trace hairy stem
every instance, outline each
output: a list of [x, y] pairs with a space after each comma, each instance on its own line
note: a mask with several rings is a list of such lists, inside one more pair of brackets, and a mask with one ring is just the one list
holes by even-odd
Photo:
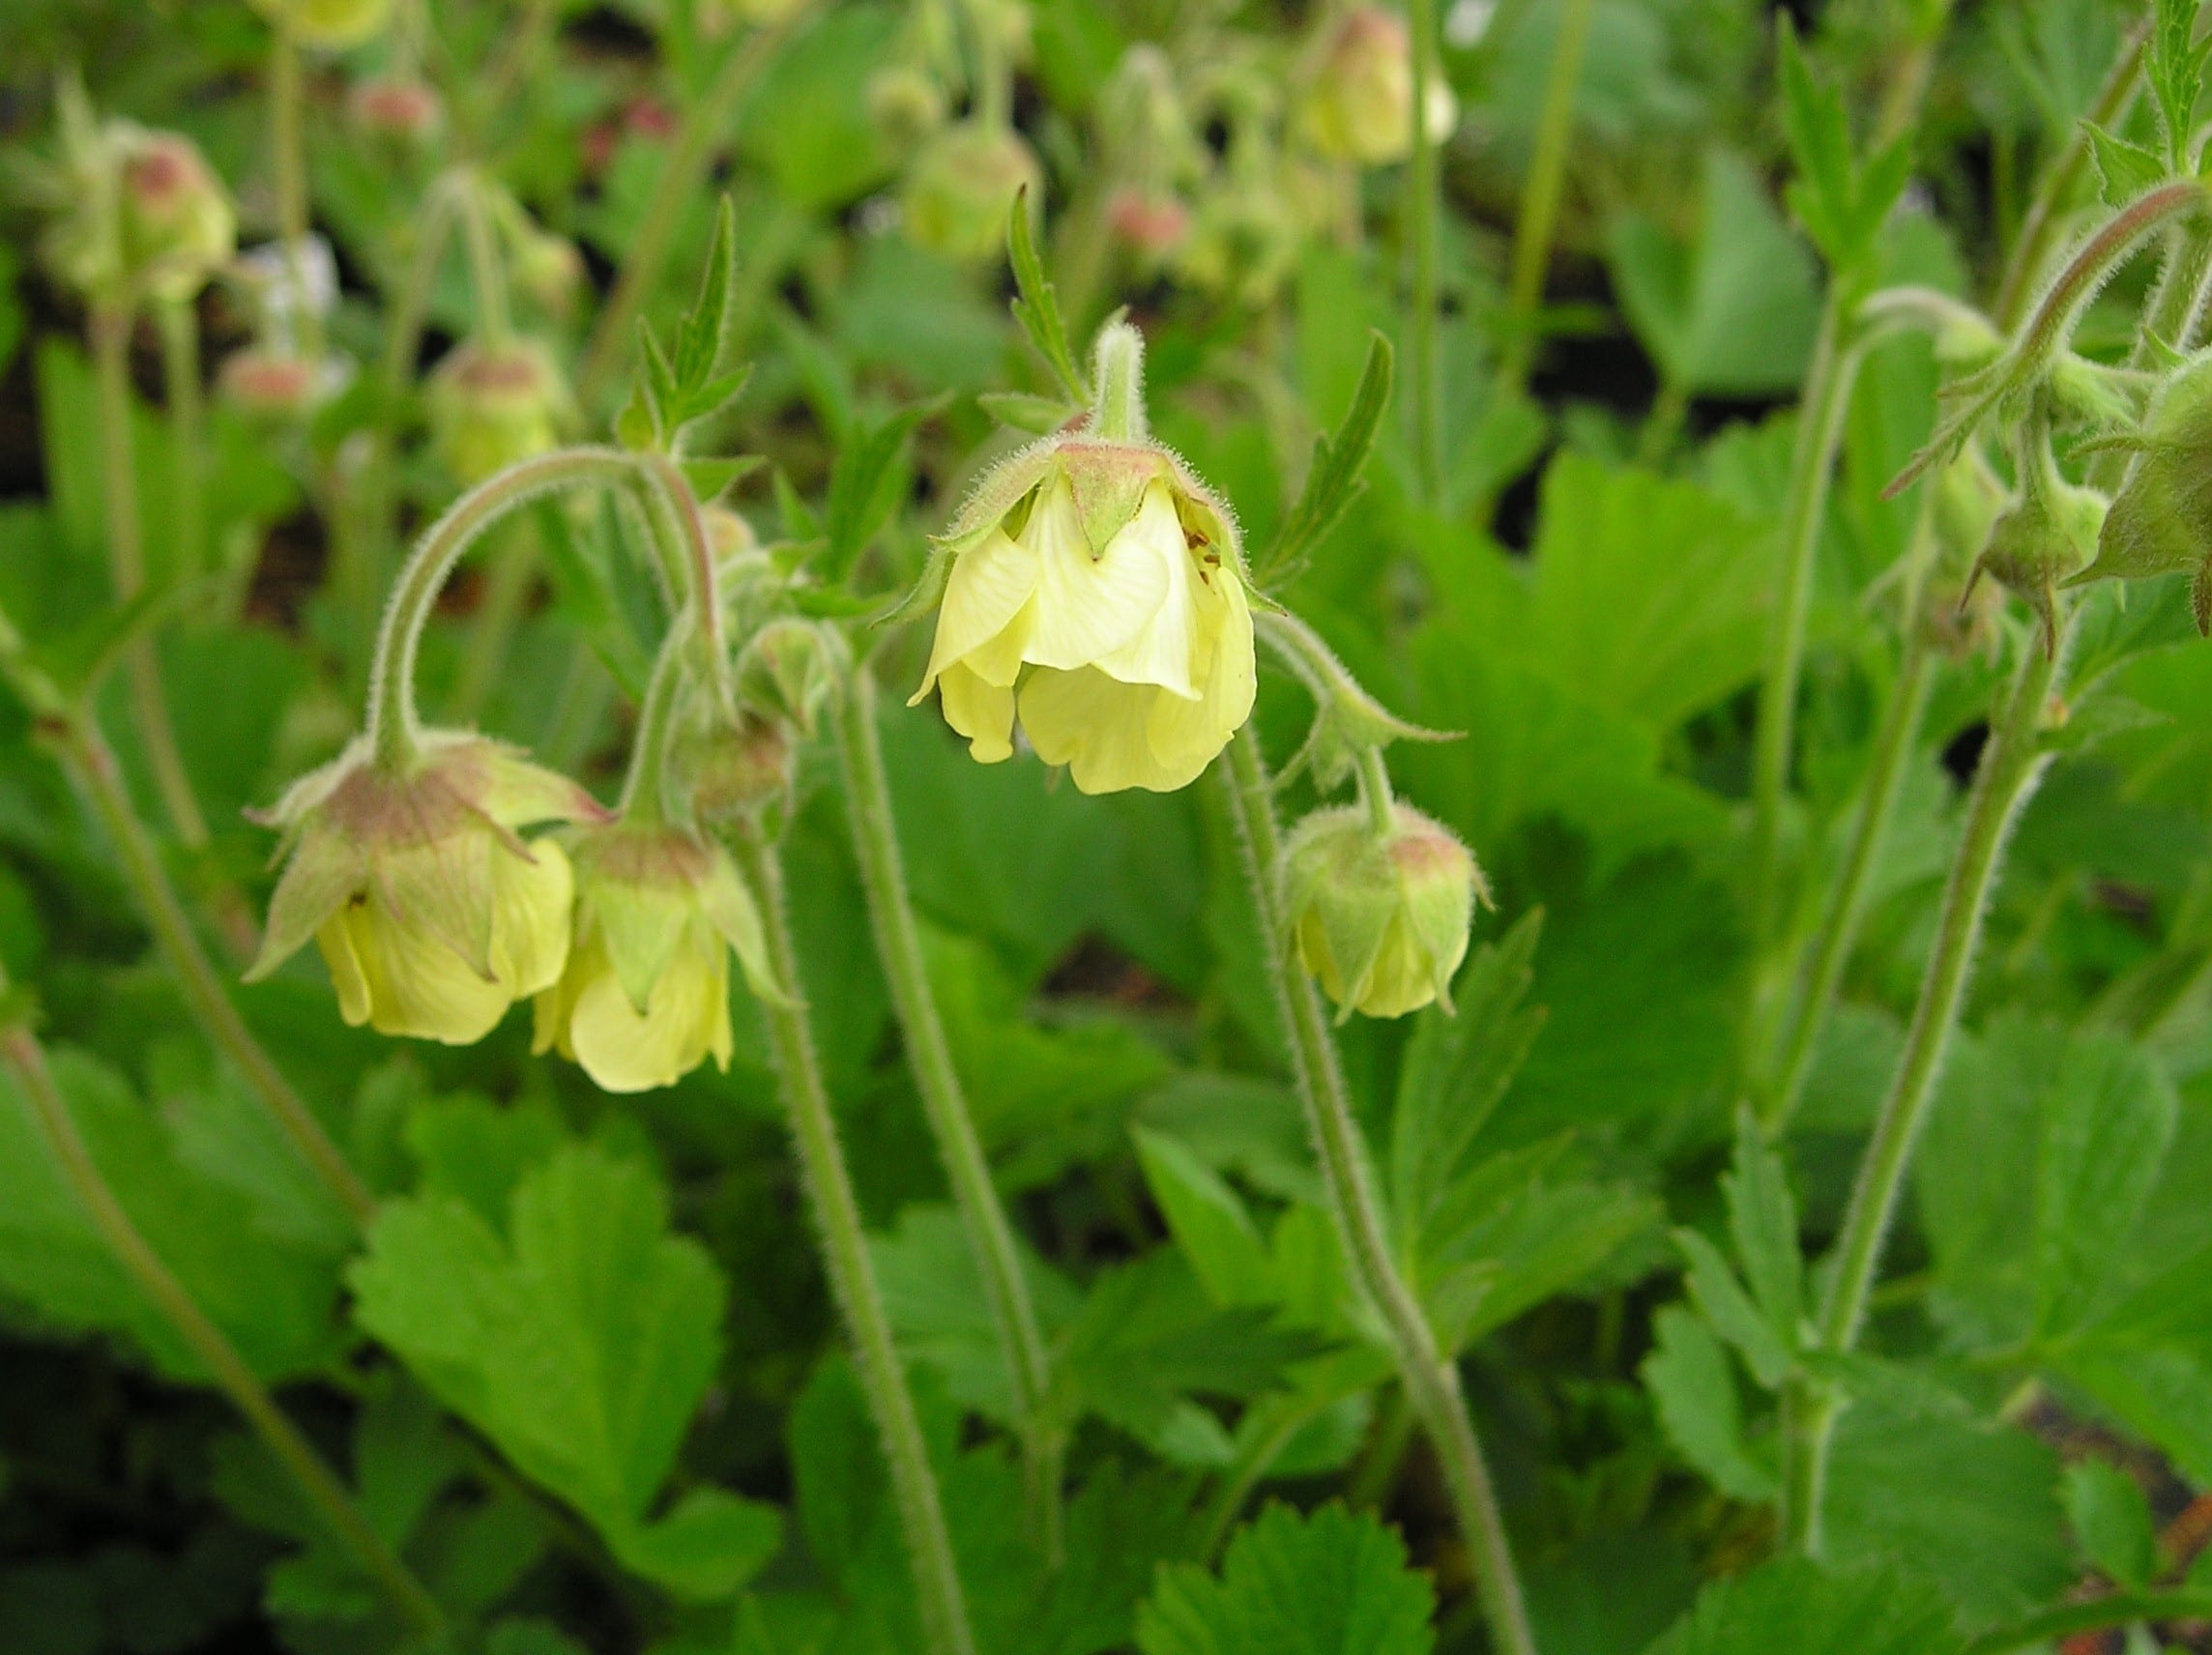
[[839, 712], [839, 738], [849, 815], [879, 953], [904, 1037], [906, 1053], [975, 1262], [983, 1280], [1020, 1422], [1033, 1513], [1040, 1524], [1048, 1556], [1058, 1558], [1063, 1433], [1049, 1417], [1050, 1363], [1013, 1234], [970, 1112], [931, 985], [898, 839], [879, 730], [873, 675], [863, 660], [850, 674]]
[[35, 1036], [18, 1022], [0, 1031], [0, 1051], [51, 1153], [117, 1263], [223, 1391], [366, 1577], [376, 1582], [407, 1623], [425, 1638], [445, 1631], [445, 1614], [408, 1566], [376, 1532], [338, 1478], [290, 1419], [221, 1330], [213, 1322], [137, 1228], [104, 1178], [70, 1110]]
[[932, 1655], [975, 1655], [975, 1650], [937, 1482], [869, 1254], [859, 1208], [846, 1166], [831, 1105], [822, 1078], [786, 911], [779, 857], [755, 832], [745, 832], [735, 841], [741, 865], [762, 907], [768, 952], [785, 1002], [762, 1005], [791, 1123], [805, 1193], [820, 1234], [825, 1268], [847, 1332], [859, 1377], [882, 1440], [914, 1579], [925, 1637]]
[[1594, 17], [1595, 0], [1563, 0], [1528, 171], [1524, 184], [1514, 234], [1501, 381], [1514, 393], [1524, 389], [1535, 350], [1537, 322], [1563, 190], [1573, 129], [1574, 105]]
[[206, 540], [205, 411], [197, 317], [189, 301], [165, 300], [154, 307], [161, 345], [164, 390], [173, 464], [175, 572], [179, 580], [191, 581], [205, 573]]
[[1437, 1346], [1435, 1336], [1391, 1253], [1328, 1022], [1314, 985], [1288, 949], [1274, 873], [1280, 859], [1280, 832], [1265, 763], [1249, 724], [1230, 744], [1225, 783], [1290, 1042], [1295, 1080], [1317, 1148], [1334, 1217], [1362, 1289], [1389, 1333], [1402, 1383], [1442, 1468], [1495, 1646], [1503, 1655], [1533, 1655], [1534, 1641], [1497, 1499], [1461, 1389], [1456, 1366]]
[[[2048, 700], [2058, 681], [2072, 627], [2069, 616], [2052, 653], [2024, 642], [2020, 662], [1978, 766], [1963, 833], [1946, 885], [1936, 938], [1898, 1065], [1857, 1176], [1816, 1323], [1820, 1348], [1832, 1352], [1848, 1352], [1859, 1336], [1903, 1179], [1959, 1015], [2006, 837], [2048, 761], [2040, 738]], [[1812, 1554], [1821, 1548], [1820, 1506], [1838, 1406], [1833, 1392], [1799, 1386], [1791, 1399], [1792, 1427], [1785, 1445], [1784, 1524], [1790, 1544]]]
[[233, 1062], [298, 1153], [356, 1221], [364, 1224], [375, 1214], [375, 1200], [237, 1012], [163, 869], [153, 839], [134, 812], [112, 752], [88, 714], [78, 712], [48, 721], [45, 729], [63, 765], [85, 797], [120, 855], [127, 883], [158, 943], [177, 975], [187, 1002], [210, 1038]]
[[660, 282], [677, 224], [697, 200], [714, 146], [728, 129], [751, 87], [806, 8], [794, 8], [788, 18], [753, 33], [736, 44], [701, 98], [691, 105], [626, 252], [612, 291], [591, 335], [577, 379], [577, 399], [588, 410], [595, 405], [631, 341], [634, 319]]

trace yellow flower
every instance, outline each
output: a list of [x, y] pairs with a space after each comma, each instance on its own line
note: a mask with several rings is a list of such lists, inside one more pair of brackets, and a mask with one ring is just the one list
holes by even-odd
[[671, 1085], [710, 1056], [726, 1071], [733, 1048], [728, 1000], [728, 954], [734, 948], [757, 994], [775, 999], [757, 906], [724, 852], [686, 831], [615, 826], [581, 834], [573, 846], [578, 874], [575, 943], [564, 973], [536, 999], [536, 1051], [559, 1050], [609, 1092], [634, 1092]]
[[1363, 806], [1318, 812], [1299, 824], [1284, 853], [1284, 908], [1301, 961], [1347, 1018], [1353, 1009], [1373, 1017], [1397, 1017], [1439, 1000], [1449, 1009], [1449, 985], [1468, 949], [1473, 902], [1487, 894], [1472, 856], [1447, 829], [1408, 806], [1394, 805], [1392, 831], [1378, 835]]
[[360, 44], [382, 33], [392, 18], [394, 0], [252, 0], [256, 8], [274, 23], [289, 31], [302, 45], [335, 51]]
[[441, 733], [428, 737], [414, 768], [397, 774], [374, 764], [364, 741], [296, 784], [262, 821], [284, 829], [288, 859], [272, 901], [263, 944], [246, 978], [264, 978], [312, 936], [328, 965], [345, 1022], [388, 1033], [469, 1044], [491, 1031], [513, 1001], [537, 993], [558, 978], [568, 956], [572, 878], [566, 853], [552, 839], [522, 840], [515, 829], [541, 822], [603, 818], [602, 809], [572, 781], [530, 764], [510, 749], [477, 736]]
[[[1411, 38], [1403, 18], [1379, 7], [1363, 5], [1341, 16], [1322, 43], [1302, 113], [1305, 135], [1319, 152], [1373, 167], [1408, 160], [1412, 150], [1412, 72]], [[1452, 91], [1439, 78], [1428, 86], [1423, 124], [1431, 143], [1441, 143], [1456, 126], [1458, 110]]]
[[1091, 795], [1136, 787], [1168, 792], [1195, 780], [1250, 714], [1256, 682], [1252, 624], [1234, 523], [1227, 510], [1170, 455], [1150, 445], [1065, 437], [1016, 455], [975, 498], [946, 542], [950, 558], [930, 663], [915, 702], [938, 688], [946, 722], [968, 739], [978, 762], [1009, 758], [1015, 717], [1046, 763], [1069, 766], [1076, 787]]

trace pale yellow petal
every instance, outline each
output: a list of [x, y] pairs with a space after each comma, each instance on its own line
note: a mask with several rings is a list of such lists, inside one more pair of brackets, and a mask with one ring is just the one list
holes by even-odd
[[1015, 697], [1011, 688], [988, 683], [960, 662], [947, 669], [939, 682], [941, 703], [947, 724], [970, 740], [972, 754], [977, 762], [988, 764], [1003, 762], [1012, 756], [1011, 734], [1015, 712]]
[[1030, 663], [1066, 670], [1088, 666], [1133, 640], [1156, 615], [1168, 594], [1168, 567], [1148, 540], [1120, 534], [1093, 559], [1069, 483], [1060, 476], [1038, 501], [1021, 537], [1035, 552], [1039, 572], [1034, 624], [1023, 654]]
[[451, 1044], [472, 1044], [497, 1025], [512, 999], [503, 983], [480, 976], [451, 946], [437, 936], [400, 920], [374, 895], [340, 912], [368, 993], [368, 1023], [381, 1033], [432, 1039]]
[[355, 1028], [367, 1022], [370, 1011], [369, 989], [352, 940], [343, 908], [325, 918], [315, 933], [315, 940], [328, 968], [344, 1023]]
[[1157, 481], [1147, 488], [1137, 513], [1108, 547], [1111, 558], [1128, 541], [1135, 555], [1155, 559], [1165, 577], [1164, 596], [1150, 622], [1126, 643], [1095, 659], [1097, 668], [1123, 682], [1158, 685], [1184, 699], [1196, 699], [1200, 692], [1193, 682], [1194, 660], [1203, 652], [1198, 595], [1207, 592], [1199, 580], [1167, 486]]
[[571, 865], [562, 846], [548, 837], [532, 842], [530, 862], [505, 850], [494, 852], [491, 867], [494, 908], [492, 969], [515, 1000], [534, 995], [558, 981], [567, 960], [570, 939], [573, 880]]
[[1067, 766], [1078, 790], [1088, 794], [1109, 793], [1135, 787], [1163, 791], [1179, 785], [1154, 759], [1148, 730], [1155, 703], [1165, 696], [1156, 686], [1124, 684], [1092, 668], [1070, 673], [1039, 668], [1024, 682], [1020, 697], [1021, 723], [1036, 752], [1049, 764]]
[[1402, 917], [1393, 919], [1363, 981], [1355, 987], [1356, 1009], [1369, 1016], [1380, 1018], [1398, 1017], [1428, 1004], [1436, 999], [1436, 983], [1426, 952], [1415, 944]]
[[1018, 617], [1038, 586], [1039, 574], [1036, 554], [996, 530], [979, 544], [955, 559], [941, 601], [931, 658], [923, 681], [909, 705], [923, 699], [946, 669], [999, 638]]
[[601, 971], [579, 984], [568, 1025], [568, 1044], [575, 1059], [597, 1084], [609, 1092], [635, 1092], [670, 1085], [700, 1063], [711, 1052], [727, 1046], [727, 949], [703, 924], [664, 970], [641, 1017], [610, 971]]
[[1214, 569], [1210, 587], [1202, 586], [1201, 612], [1212, 635], [1208, 641], [1208, 660], [1195, 701], [1163, 694], [1153, 704], [1148, 733], [1152, 752], [1170, 788], [1185, 785], [1202, 772], [1250, 716], [1256, 694], [1256, 658], [1249, 608], [1240, 582], [1225, 569]]

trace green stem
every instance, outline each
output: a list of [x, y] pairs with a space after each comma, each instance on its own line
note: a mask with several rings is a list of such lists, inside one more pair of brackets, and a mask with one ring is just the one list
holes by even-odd
[[476, 325], [487, 347], [504, 349], [512, 339], [507, 278], [483, 197], [484, 182], [473, 172], [458, 188], [455, 198], [476, 305]]
[[1428, 97], [1440, 74], [1435, 0], [1411, 0], [1407, 15], [1412, 55], [1412, 147], [1407, 182], [1407, 230], [1411, 270], [1409, 334], [1411, 348], [1412, 414], [1415, 455], [1425, 494], [1436, 499], [1442, 479], [1441, 391], [1439, 334], [1441, 183], [1438, 149], [1429, 132]]
[[2144, 50], [2152, 24], [2146, 19], [2129, 36], [2086, 113], [2073, 128], [2067, 144], [2058, 160], [2046, 171], [2019, 229], [1991, 315], [2000, 329], [2009, 331], [2021, 318], [2056, 229], [2060, 213], [2091, 159], [2091, 128], [2113, 129], [2137, 95]]
[[[2073, 625], [2070, 615], [2061, 625], [2057, 649], [2051, 653], [2025, 641], [2010, 691], [1993, 725], [1974, 781], [1964, 829], [1944, 892], [1936, 937], [1897, 1070], [1880, 1108], [1849, 1202], [1816, 1325], [1820, 1348], [1846, 1353], [1857, 1342], [1900, 1190], [1962, 1002], [2006, 837], [2048, 761], [2040, 737], [2048, 700], [2057, 682]], [[1812, 1554], [1820, 1551], [1820, 1505], [1838, 1405], [1834, 1393], [1798, 1387], [1786, 1451], [1784, 1528], [1792, 1545]]]
[[1849, 322], [1841, 280], [1830, 282], [1805, 384], [1785, 496], [1780, 596], [1769, 634], [1767, 659], [1760, 690], [1754, 746], [1750, 869], [1755, 1003], [1763, 995], [1765, 968], [1776, 927], [1780, 822], [1794, 747], [1795, 719], [1818, 552], [1832, 473], [1859, 359], [1842, 340]]
[[785, 905], [779, 857], [755, 832], [737, 836], [738, 857], [762, 908], [768, 952], [784, 999], [762, 1005], [795, 1141], [803, 1185], [820, 1235], [826, 1271], [852, 1348], [858, 1374], [882, 1441], [912, 1568], [927, 1647], [935, 1655], [975, 1655], [974, 1642], [937, 1482], [869, 1254], [860, 1212], [847, 1171], [831, 1105], [821, 1075]]
[[403, 770], [417, 755], [421, 731], [414, 698], [414, 679], [421, 636], [446, 580], [461, 556], [496, 520], [552, 490], [581, 484], [629, 482], [638, 477], [637, 457], [612, 448], [571, 448], [518, 462], [464, 494], [422, 537], [397, 579], [384, 614], [371, 669], [368, 726], [377, 764]]
[[1595, 0], [1564, 0], [1539, 117], [1528, 175], [1524, 185], [1514, 237], [1501, 379], [1510, 392], [1522, 391], [1534, 356], [1537, 322], [1563, 189], [1573, 128], [1574, 105], [1594, 18]]
[[934, 996], [899, 845], [878, 722], [874, 677], [864, 660], [849, 675], [838, 716], [848, 811], [878, 949], [904, 1037], [907, 1059], [942, 1160], [971, 1251], [984, 1283], [1022, 1431], [1033, 1511], [1041, 1527], [1048, 1556], [1058, 1559], [1061, 1528], [1061, 1469], [1065, 1437], [1048, 1415], [1050, 1393], [1049, 1360], [1012, 1230], [972, 1118]]
[[1126, 322], [1117, 322], [1101, 331], [1094, 348], [1094, 377], [1097, 398], [1092, 413], [1092, 430], [1106, 442], [1140, 443], [1149, 436], [1143, 375], [1144, 340], [1137, 329]]
[[279, 21], [276, 29], [269, 59], [272, 133], [279, 238], [290, 282], [297, 332], [291, 341], [298, 355], [314, 363], [321, 359], [321, 321], [310, 301], [305, 262], [305, 247], [309, 226], [309, 206], [306, 165], [303, 73], [299, 45], [290, 29]]
[[337, 1477], [284, 1412], [230, 1341], [201, 1308], [139, 1231], [109, 1186], [73, 1118], [35, 1036], [18, 1023], [0, 1032], [0, 1050], [52, 1154], [114, 1258], [234, 1405], [367, 1577], [376, 1582], [410, 1626], [427, 1638], [445, 1631], [445, 1613], [408, 1567], [375, 1530]]
[[1802, 1097], [1814, 1055], [1862, 920], [1870, 876], [1886, 835], [1917, 739], [1934, 679], [1934, 653], [1913, 621], [1878, 728], [1849, 844], [1826, 903], [1774, 1072], [1776, 1079], [1766, 1097], [1761, 1125], [1769, 1137], [1779, 1137], [1786, 1129]]
[[195, 580], [205, 572], [206, 506], [205, 501], [205, 414], [197, 318], [190, 302], [170, 300], [157, 304], [156, 316], [160, 339], [173, 467], [175, 521], [175, 574], [182, 581]]
[[639, 714], [618, 812], [626, 825], [655, 829], [670, 820], [670, 801], [666, 794], [669, 750], [683, 698], [680, 692], [684, 685], [683, 657], [691, 645], [691, 628], [681, 621], [669, 629], [657, 655]]
[[[102, 474], [111, 576], [116, 601], [128, 604], [145, 590], [146, 571], [131, 434], [129, 350], [133, 316], [128, 302], [110, 298], [96, 303], [89, 321], [95, 351]], [[141, 630], [127, 652], [131, 719], [164, 811], [179, 839], [190, 850], [204, 850], [211, 840], [178, 746], [153, 640]]]
[[1200, 1521], [1196, 1558], [1209, 1565], [1217, 1556], [1247, 1501], [1299, 1431], [1325, 1410], [1326, 1404], [1293, 1395], [1280, 1395], [1258, 1406], [1266, 1410], [1264, 1429], [1224, 1472]]
[[189, 1006], [218, 1048], [229, 1057], [298, 1153], [355, 1220], [364, 1226], [375, 1214], [375, 1200], [239, 1015], [165, 874], [153, 839], [133, 810], [114, 757], [88, 712], [60, 715], [47, 729], [61, 762], [83, 793], [121, 857], [125, 877], [153, 934], [175, 973]]
[[1393, 794], [1385, 761], [1381, 747], [1370, 746], [1359, 749], [1356, 771], [1360, 800], [1368, 815], [1370, 829], [1379, 839], [1388, 839], [1396, 833], [1397, 825]]
[[633, 322], [646, 300], [658, 288], [677, 224], [698, 199], [713, 148], [732, 123], [749, 88], [779, 48], [805, 8], [794, 8], [786, 19], [754, 33], [735, 46], [702, 97], [692, 104], [630, 241], [612, 291], [589, 340], [577, 381], [578, 401], [588, 410], [595, 405], [632, 339]]
[[1335, 1219], [1361, 1288], [1388, 1332], [1402, 1383], [1441, 1464], [1473, 1571], [1493, 1643], [1501, 1655], [1533, 1655], [1534, 1641], [1497, 1499], [1463, 1396], [1456, 1366], [1439, 1348], [1422, 1309], [1397, 1268], [1377, 1204], [1362, 1144], [1327, 1020], [1314, 985], [1284, 944], [1285, 928], [1273, 879], [1282, 850], [1269, 782], [1254, 731], [1248, 725], [1230, 744], [1225, 785], [1238, 830], [1261, 931], [1272, 958], [1274, 981], [1291, 1046], [1296, 1086], [1305, 1107]]

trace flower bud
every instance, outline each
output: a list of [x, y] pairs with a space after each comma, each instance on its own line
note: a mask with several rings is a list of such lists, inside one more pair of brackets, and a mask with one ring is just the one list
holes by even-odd
[[938, 545], [945, 580], [932, 656], [913, 703], [939, 689], [944, 715], [984, 764], [1009, 758], [1016, 712], [1032, 745], [1047, 764], [1069, 766], [1077, 789], [1091, 795], [1133, 787], [1171, 792], [1193, 781], [1249, 716], [1256, 690], [1254, 642], [1240, 546], [1231, 512], [1175, 455], [1144, 439], [1111, 442], [1079, 431], [1046, 439], [1006, 458], [977, 488]]
[[251, 0], [255, 7], [274, 24], [290, 34], [300, 44], [316, 49], [336, 51], [364, 44], [386, 29], [394, 9], [393, 0]]
[[319, 402], [323, 380], [314, 363], [292, 353], [256, 345], [235, 352], [223, 361], [218, 376], [218, 395], [223, 402], [252, 420], [276, 424], [291, 422], [309, 414]]
[[547, 837], [525, 843], [517, 830], [545, 822], [603, 820], [605, 813], [576, 783], [527, 762], [515, 750], [471, 733], [433, 733], [422, 738], [418, 759], [399, 771], [375, 763], [366, 738], [298, 782], [257, 822], [281, 829], [288, 859], [272, 899], [263, 944], [246, 978], [263, 979], [312, 936], [326, 960], [347, 1024], [463, 1045], [488, 1033], [514, 1000], [539, 992], [557, 980], [568, 957], [572, 880], [562, 846]]
[[1968, 581], [1968, 594], [1985, 573], [2028, 603], [2039, 619], [2046, 652], [2055, 649], [2057, 585], [2084, 568], [2097, 545], [2108, 504], [2101, 494], [2052, 478], [2031, 485], [2017, 504], [1997, 520]]
[[917, 245], [963, 263], [985, 263], [997, 257], [1004, 246], [1010, 209], [1017, 192], [1026, 188], [1033, 201], [1041, 195], [1042, 174], [1033, 152], [1019, 134], [1004, 127], [967, 120], [939, 131], [923, 148], [909, 170], [901, 193], [908, 236]]
[[[236, 217], [222, 185], [189, 139], [115, 121], [103, 124], [83, 153], [72, 157], [70, 187], [76, 194], [71, 209], [47, 231], [44, 255], [59, 276], [84, 292], [122, 282], [159, 301], [189, 302], [235, 252]], [[112, 219], [102, 209], [112, 201]]]
[[1488, 894], [1473, 857], [1449, 830], [1407, 805], [1393, 804], [1391, 831], [1379, 835], [1364, 805], [1320, 811], [1300, 822], [1286, 846], [1282, 875], [1286, 916], [1302, 962], [1347, 1019], [1354, 1009], [1372, 1017], [1397, 1017], [1439, 1000], [1450, 1010], [1449, 985], [1468, 949], [1473, 903]]
[[459, 345], [439, 363], [429, 381], [426, 402], [433, 448], [451, 474], [464, 485], [474, 485], [518, 461], [551, 450], [558, 442], [557, 428], [568, 409], [568, 394], [548, 354], [535, 343], [516, 341], [501, 347], [473, 341]]
[[1258, 309], [1270, 305], [1296, 267], [1307, 228], [1295, 204], [1290, 168], [1271, 165], [1264, 172], [1213, 182], [1201, 194], [1175, 262], [1178, 276], [1205, 293]]
[[400, 150], [415, 150], [428, 145], [443, 130], [445, 115], [443, 101], [432, 87], [414, 77], [380, 76], [358, 83], [348, 96], [348, 114], [354, 126], [364, 136]]
[[2102, 524], [2094, 562], [2066, 583], [2077, 586], [2107, 578], [2148, 579], [2182, 570], [2194, 574], [2193, 602], [2199, 633], [2212, 631], [2212, 352], [2198, 354], [2177, 369], [2163, 387], [2139, 438], [2139, 453]]
[[[1340, 17], [1323, 41], [1301, 113], [1304, 135], [1320, 153], [1372, 166], [1403, 161], [1412, 152], [1412, 69], [1411, 40], [1406, 24], [1397, 15], [1374, 6], [1361, 6]], [[1433, 143], [1448, 137], [1457, 120], [1457, 102], [1440, 77], [1428, 87], [1423, 126]]]
[[895, 63], [878, 69], [867, 81], [866, 98], [869, 120], [887, 146], [896, 152], [905, 152], [921, 143], [944, 125], [947, 114], [946, 95], [936, 79], [917, 66]]
[[793, 749], [783, 722], [741, 712], [734, 724], [721, 720], [688, 729], [680, 738], [673, 762], [698, 819], [710, 825], [740, 822], [755, 818], [764, 808], [789, 800], [793, 770]]
[[565, 319], [573, 315], [588, 279], [582, 254], [572, 241], [531, 225], [516, 247], [510, 272], [516, 287], [546, 314]]
[[1107, 224], [1114, 237], [1131, 251], [1142, 265], [1153, 265], [1171, 256], [1188, 236], [1192, 217], [1186, 204], [1171, 194], [1154, 194], [1131, 188], [1116, 190], [1107, 203]]
[[768, 622], [748, 640], [738, 659], [735, 679], [741, 704], [787, 721], [805, 735], [813, 734], [820, 710], [837, 689], [847, 659], [842, 636], [833, 629], [793, 616]]
[[750, 523], [738, 511], [718, 502], [709, 502], [700, 507], [700, 518], [707, 532], [710, 545], [718, 565], [747, 556], [759, 550], [758, 537]]
[[570, 852], [575, 868], [574, 942], [564, 971], [537, 998], [535, 1051], [557, 1050], [609, 1092], [633, 1092], [672, 1085], [711, 1055], [725, 1071], [734, 1048], [728, 1003], [728, 953], [734, 949], [757, 994], [777, 999], [757, 906], [724, 851], [686, 830], [615, 824], [576, 834]]

